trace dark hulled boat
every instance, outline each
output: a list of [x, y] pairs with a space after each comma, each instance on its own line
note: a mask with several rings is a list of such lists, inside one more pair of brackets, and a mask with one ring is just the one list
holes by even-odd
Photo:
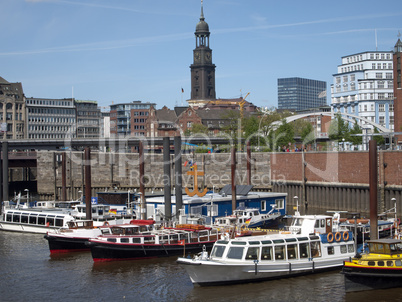
[[352, 259], [351, 261], [345, 261], [342, 271], [344, 275], [346, 292], [361, 291], [375, 289], [381, 289], [397, 287], [402, 287], [402, 241], [398, 239], [381, 239], [377, 240], [368, 241], [369, 251]]
[[203, 226], [189, 226], [189, 228], [168, 228], [155, 231], [149, 234], [117, 236], [119, 235], [104, 235], [90, 239], [87, 244], [90, 248], [94, 262], [102, 261], [127, 260], [162, 257], [178, 255], [182, 255], [186, 253], [200, 253], [205, 245], [207, 249], [211, 249], [215, 241], [219, 238], [220, 234], [218, 230], [213, 228], [207, 228]]

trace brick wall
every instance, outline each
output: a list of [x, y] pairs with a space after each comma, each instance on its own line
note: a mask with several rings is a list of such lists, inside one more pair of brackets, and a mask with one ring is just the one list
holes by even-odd
[[[303, 182], [303, 174], [308, 182], [363, 184], [369, 184], [368, 152], [304, 152], [305, 162], [305, 169], [303, 173], [303, 153], [297, 152], [283, 153], [251, 153], [251, 183], [257, 188], [268, 188], [275, 182], [286, 184], [286, 182]], [[139, 188], [139, 167], [138, 154], [132, 153], [100, 153], [92, 152], [92, 187], [111, 187], [112, 183], [116, 183], [120, 188]], [[196, 154], [184, 154], [182, 158], [183, 185], [192, 184], [192, 178], [186, 174], [190, 169], [188, 164], [185, 168], [184, 163], [191, 160], [196, 163], [199, 171], [205, 171], [205, 177], [199, 177], [199, 184], [203, 183], [210, 188], [214, 187], [219, 188], [231, 183], [231, 162], [229, 153]], [[388, 186], [402, 186], [402, 152], [394, 151], [379, 151], [382, 155], [382, 161], [387, 165], [379, 164], [379, 175], [386, 180]], [[53, 152], [45, 151], [38, 152], [37, 166], [38, 193], [49, 193], [54, 192]], [[163, 187], [166, 179], [163, 174], [163, 155], [145, 153], [145, 175], [147, 188]], [[67, 186], [78, 187], [82, 185], [81, 152], [66, 152], [68, 158], [67, 163]], [[247, 162], [246, 153], [237, 153], [237, 163], [236, 184], [247, 184]], [[61, 162], [56, 162], [57, 168], [56, 172], [57, 186], [61, 187]], [[171, 155], [172, 162], [170, 175], [174, 175], [173, 155]], [[172, 178], [172, 186], [175, 180]]]

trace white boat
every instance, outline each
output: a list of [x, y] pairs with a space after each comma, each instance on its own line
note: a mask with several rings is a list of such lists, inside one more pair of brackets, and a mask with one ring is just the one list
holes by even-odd
[[344, 261], [351, 259], [355, 253], [355, 246], [351, 231], [341, 231], [337, 222], [333, 223], [334, 217], [323, 215], [309, 215], [303, 216], [295, 215], [289, 228], [285, 231], [274, 234], [260, 236], [242, 237], [231, 239], [223, 237], [215, 243], [210, 255], [205, 251], [192, 258], [178, 258], [177, 262], [183, 264], [193, 284], [203, 286], [230, 283], [237, 283], [259, 281], [308, 274], [337, 268], [342, 266]]
[[242, 207], [235, 210], [232, 215], [221, 217], [215, 218], [214, 225], [218, 226], [222, 226], [229, 225], [236, 226], [240, 228], [246, 227], [247, 228], [269, 228], [276, 227], [280, 219], [283, 215], [279, 211], [275, 211], [275, 206], [273, 203], [272, 208], [269, 212], [265, 214], [261, 214], [258, 208], [246, 208]]
[[[20, 232], [45, 234], [49, 231], [61, 228], [68, 228], [68, 223], [84, 219], [85, 207], [80, 201], [68, 201], [64, 202], [46, 201], [39, 201], [33, 206], [29, 206], [27, 202], [21, 202], [21, 193], [15, 197], [15, 203], [12, 201], [4, 201], [2, 209], [2, 213], [0, 219], [0, 230]], [[92, 210], [94, 225], [100, 226], [107, 222], [114, 224], [120, 224], [129, 223], [131, 219], [117, 216], [109, 213], [109, 206], [99, 205], [93, 205]]]
[[35, 210], [29, 209], [25, 210], [15, 209], [7, 209], [3, 211], [1, 220], [0, 218], [0, 230], [21, 232], [36, 233], [42, 233], [44, 234], [50, 230], [57, 229], [63, 227], [68, 227], [68, 222], [76, 220], [75, 218], [69, 214], [62, 211], [53, 211], [49, 209], [41, 210]]

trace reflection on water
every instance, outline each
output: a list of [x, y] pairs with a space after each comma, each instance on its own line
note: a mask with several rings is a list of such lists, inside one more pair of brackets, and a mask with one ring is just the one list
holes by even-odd
[[130, 261], [102, 262], [94, 263], [89, 252], [54, 255], [50, 256], [46, 239], [41, 235], [0, 232], [0, 273], [2, 277], [0, 284], [0, 301], [7, 301], [166, 301], [325, 301], [402, 301], [402, 289], [381, 290], [365, 292], [345, 294], [343, 286], [343, 277], [338, 270], [320, 274], [256, 283], [224, 286], [206, 287], [194, 287], [182, 266], [175, 264], [176, 257]]

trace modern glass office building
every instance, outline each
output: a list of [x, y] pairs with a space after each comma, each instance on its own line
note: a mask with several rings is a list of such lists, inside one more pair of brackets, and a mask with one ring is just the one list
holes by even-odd
[[307, 109], [321, 106], [326, 105], [326, 82], [316, 80], [294, 77], [290, 78], [278, 78], [278, 109], [283, 110], [290, 110], [294, 111]]

